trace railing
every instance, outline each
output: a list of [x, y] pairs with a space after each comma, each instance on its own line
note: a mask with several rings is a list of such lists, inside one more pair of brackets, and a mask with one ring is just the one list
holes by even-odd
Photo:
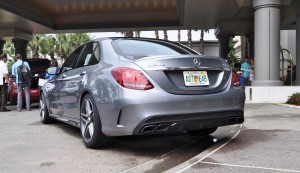
[[[280, 50], [281, 56], [281, 60], [280, 58], [281, 64], [280, 68], [282, 79], [283, 83], [284, 82], [285, 72], [286, 70], [287, 76], [288, 78], [288, 74], [290, 70], [290, 84], [292, 87], [293, 79], [293, 70], [294, 66], [293, 59], [292, 55], [289, 50], [282, 48]], [[284, 52], [287, 52], [289, 56], [289, 58], [284, 58]], [[286, 68], [285, 66], [285, 62], [289, 63], [289, 66], [288, 64]]]

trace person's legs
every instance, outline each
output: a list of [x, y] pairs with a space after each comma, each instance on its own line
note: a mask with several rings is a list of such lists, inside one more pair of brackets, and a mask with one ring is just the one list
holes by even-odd
[[0, 110], [3, 112], [10, 111], [10, 110], [6, 108], [7, 104], [7, 93], [8, 87], [6, 83], [3, 84], [5, 85], [0, 86], [1, 90], [0, 88]]
[[17, 102], [17, 111], [20, 111], [22, 108], [23, 101], [22, 100], [22, 89], [23, 91], [22, 87], [24, 87], [20, 84], [17, 84], [17, 95], [18, 93]]
[[25, 84], [24, 87], [25, 91], [26, 105], [26, 109], [28, 110], [32, 109], [30, 107], [30, 89], [31, 83], [29, 82]]
[[3, 85], [0, 85], [0, 112], [2, 110], [3, 102]]
[[249, 77], [242, 77], [244, 78], [245, 86], [250, 86], [249, 79]]

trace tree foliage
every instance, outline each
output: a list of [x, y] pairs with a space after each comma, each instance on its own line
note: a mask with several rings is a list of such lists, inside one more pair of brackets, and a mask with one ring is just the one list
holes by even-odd
[[[53, 35], [53, 34], [49, 35], [35, 34], [32, 39], [29, 43], [28, 46], [28, 50], [31, 52], [32, 58], [46, 58], [47, 55], [50, 55], [52, 59], [55, 55], [60, 57], [64, 59], [66, 59], [71, 52], [78, 47], [84, 43], [89, 41], [90, 39], [89, 35], [86, 33], [69, 33], [67, 34], [57, 34]], [[5, 53], [11, 56], [15, 54], [15, 51], [14, 46], [12, 42], [7, 42], [4, 46], [4, 53]]]
[[228, 56], [230, 59], [231, 64], [230, 62], [231, 67], [235, 67], [234, 66], [237, 62], [237, 57], [235, 55], [235, 47], [234, 49], [235, 43], [233, 42], [233, 38], [231, 37], [230, 36], [229, 47], [230, 50]]
[[[28, 50], [30, 51], [32, 59], [33, 58], [46, 58], [47, 55], [50, 55], [51, 59], [55, 58], [54, 54], [56, 57], [60, 57], [64, 59], [66, 59], [71, 52], [79, 46], [86, 42], [90, 40], [90, 38], [88, 34], [84, 33], [71, 33], [69, 34], [65, 34], [47, 35], [35, 34], [32, 39], [29, 43], [28, 46]], [[15, 49], [14, 44], [10, 41], [11, 42], [6, 42], [3, 49], [3, 53], [5, 53], [10, 56], [14, 56], [15, 54]], [[15, 61], [11, 60], [8, 63], [9, 72], [11, 72], [11, 67], [14, 62]]]

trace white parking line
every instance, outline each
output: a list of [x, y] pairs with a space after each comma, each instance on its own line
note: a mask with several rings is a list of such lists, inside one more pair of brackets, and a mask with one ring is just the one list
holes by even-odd
[[270, 170], [274, 171], [289, 172], [300, 173], [300, 171], [296, 170], [282, 169], [275, 168], [261, 167], [254, 166], [240, 165], [227, 164], [219, 163], [209, 162], [205, 162], [201, 161], [200, 163], [206, 164], [217, 165], [226, 166], [233, 167], [246, 168], [259, 169]]
[[217, 151], [224, 147], [226, 145], [234, 139], [240, 132], [243, 124], [242, 125], [241, 123], [240, 128], [233, 137], [229, 138], [231, 139], [225, 143], [211, 152], [206, 155], [197, 161], [192, 164], [191, 164], [188, 166], [182, 169], [181, 170], [176, 172], [177, 173], [181, 173], [186, 170], [199, 163], [203, 161], [201, 160], [203, 160], [213, 154]]
[[124, 173], [134, 170], [136, 168], [149, 163], [155, 160], [157, 160], [163, 158], [168, 155], [173, 153], [191, 144], [197, 141], [200, 137], [199, 137], [194, 140], [184, 145], [169, 152], [165, 154], [150, 160], [134, 167], [128, 169], [121, 172], [119, 173]]

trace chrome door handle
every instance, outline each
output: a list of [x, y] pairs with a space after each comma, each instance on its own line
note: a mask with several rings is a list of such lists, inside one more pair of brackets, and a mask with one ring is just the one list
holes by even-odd
[[62, 75], [62, 79], [66, 78], [67, 76], [66, 75]]
[[84, 76], [86, 73], [87, 72], [84, 72], [80, 73], [80, 76]]

